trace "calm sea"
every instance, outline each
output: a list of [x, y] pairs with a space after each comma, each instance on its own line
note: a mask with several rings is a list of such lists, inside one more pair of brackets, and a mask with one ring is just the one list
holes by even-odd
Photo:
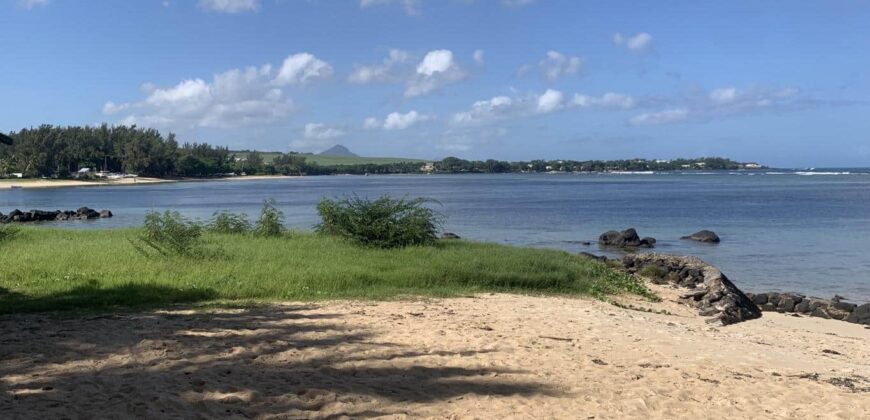
[[[206, 219], [217, 209], [246, 212], [255, 216], [265, 198], [274, 198], [286, 215], [287, 225], [306, 230], [319, 221], [314, 208], [319, 199], [347, 194], [374, 197], [384, 194], [432, 197], [442, 203], [441, 211], [448, 217], [446, 229], [467, 238], [508, 244], [612, 254], [595, 246], [583, 246], [582, 241], [595, 241], [602, 231], [636, 227], [641, 235], [658, 238], [657, 252], [695, 255], [719, 267], [746, 291], [796, 291], [827, 298], [837, 293], [857, 302], [870, 302], [870, 169], [843, 170], [634, 174], [562, 174], [355, 176], [313, 177], [290, 179], [197, 182], [154, 185], [33, 190], [5, 190], [0, 193], [0, 213], [15, 209], [74, 209], [80, 206], [111, 209], [116, 215], [113, 219], [82, 222], [57, 222], [58, 226], [81, 228], [108, 228], [140, 225], [146, 210], [175, 209], [190, 217]], [[717, 245], [700, 244], [678, 239], [699, 229], [714, 229], [723, 241]]]

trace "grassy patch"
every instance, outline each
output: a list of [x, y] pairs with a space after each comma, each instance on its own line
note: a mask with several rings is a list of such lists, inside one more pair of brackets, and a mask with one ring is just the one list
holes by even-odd
[[201, 302], [253, 302], [287, 300], [317, 300], [343, 298], [384, 299], [407, 295], [454, 296], [484, 291], [603, 296], [618, 293], [649, 294], [641, 283], [600, 263], [555, 250], [531, 249], [462, 241], [450, 241], [431, 246], [384, 250], [358, 246], [340, 238], [306, 233], [268, 237], [206, 233], [202, 237], [207, 246], [221, 248], [222, 258], [201, 259], [178, 256], [150, 258], [135, 250], [128, 240], [142, 233], [139, 229], [100, 230], [67, 230], [24, 226], [14, 242], [7, 244], [0, 255], [0, 313], [79, 309], [104, 309], [135, 306]]

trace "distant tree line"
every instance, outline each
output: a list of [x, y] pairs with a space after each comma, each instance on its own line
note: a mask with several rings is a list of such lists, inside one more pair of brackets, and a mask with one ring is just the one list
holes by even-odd
[[606, 161], [542, 160], [512, 162], [493, 160], [477, 161], [450, 157], [424, 165], [419, 162], [407, 162], [321, 166], [307, 160], [305, 154], [293, 153], [281, 153], [268, 162], [260, 152], [246, 151], [241, 158], [227, 148], [203, 143], [186, 143], [179, 145], [174, 134], [163, 135], [156, 130], [129, 126], [103, 126], [67, 127], [47, 125], [11, 133], [0, 137], [0, 176], [19, 173], [26, 177], [70, 178], [82, 168], [117, 173], [129, 173], [153, 177], [210, 177], [231, 174], [320, 175], [347, 174], [473, 173], [633, 171], [662, 171], [691, 169], [730, 170], [745, 168], [746, 164], [723, 158], [676, 159], [667, 161], [639, 159]]

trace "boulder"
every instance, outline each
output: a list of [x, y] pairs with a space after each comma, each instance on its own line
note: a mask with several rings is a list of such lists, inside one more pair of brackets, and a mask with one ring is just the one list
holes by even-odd
[[707, 243], [719, 243], [720, 239], [718, 235], [714, 232], [709, 230], [702, 230], [690, 235], [684, 236], [680, 239], [690, 240]]
[[605, 256], [600, 256], [587, 252], [581, 252], [577, 255], [583, 257], [595, 260], [602, 262], [605, 262], [609, 259]]
[[[462, 238], [458, 235], [454, 233], [449, 232], [445, 232], [441, 235], [441, 239], [448, 240], [457, 240]], [[111, 217], [111, 214], [110, 216], [107, 217]]]
[[[102, 218], [109, 218], [113, 217], [113, 213], [109, 210], [104, 209], [99, 212], [99, 217]], [[458, 235], [457, 238], [458, 240]]]
[[870, 325], [870, 302], [856, 307], [849, 315], [845, 320], [848, 322], [859, 324]]
[[634, 228], [630, 228], [621, 232], [617, 231], [609, 231], [602, 234], [599, 237], [598, 243], [603, 246], [623, 248], [636, 248], [640, 247], [653, 248], [656, 242], [655, 238], [647, 237], [641, 239]]
[[[728, 325], [761, 317], [761, 309], [733, 284], [721, 271], [697, 258], [648, 253], [650, 254], [628, 254], [623, 259], [623, 267], [630, 273], [665, 270], [667, 274], [663, 278], [676, 286], [688, 289], [681, 297], [681, 301], [697, 308], [700, 315], [713, 317], [707, 322], [718, 322], [722, 325]], [[654, 267], [653, 269], [643, 270], [647, 267]]]

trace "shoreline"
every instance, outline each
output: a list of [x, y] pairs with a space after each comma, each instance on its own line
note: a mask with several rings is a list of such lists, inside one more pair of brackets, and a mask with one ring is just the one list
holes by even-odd
[[155, 178], [149, 177], [127, 178], [116, 180], [89, 180], [85, 181], [81, 180], [37, 179], [6, 179], [0, 180], [0, 190], [23, 189], [71, 188], [80, 187], [132, 186], [186, 182], [239, 181], [300, 178], [300, 176], [268, 175], [252, 175], [250, 176], [244, 176], [213, 178]]

